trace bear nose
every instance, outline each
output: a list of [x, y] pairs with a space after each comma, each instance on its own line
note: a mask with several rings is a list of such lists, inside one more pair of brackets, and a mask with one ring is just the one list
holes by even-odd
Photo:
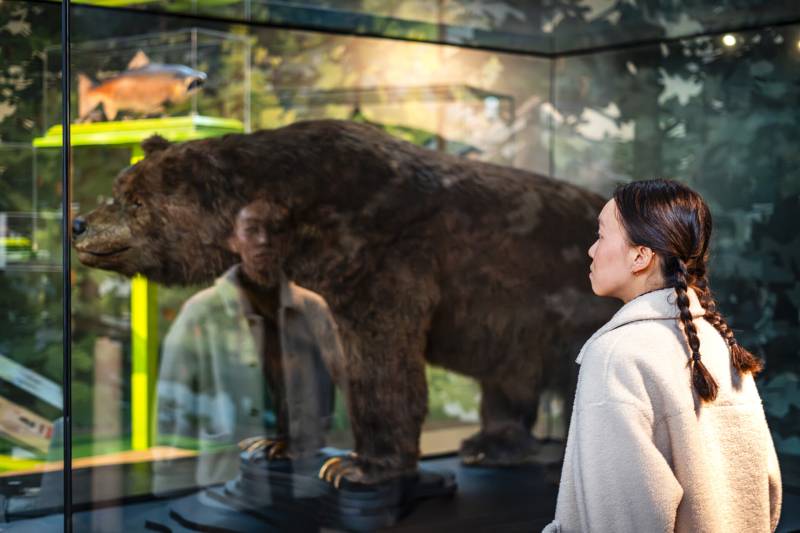
[[73, 220], [72, 227], [73, 235], [79, 235], [85, 232], [87, 227], [86, 221], [82, 217], [78, 217]]

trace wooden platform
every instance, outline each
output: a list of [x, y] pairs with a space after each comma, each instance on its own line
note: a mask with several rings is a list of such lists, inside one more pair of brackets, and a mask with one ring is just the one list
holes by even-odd
[[[71, 462], [73, 469], [77, 469], [143, 463], [149, 463], [158, 460], [183, 458], [196, 456], [198, 452], [189, 450], [162, 446], [141, 450], [132, 450], [75, 459]], [[63, 461], [55, 461], [42, 463], [34, 466], [1, 472], [0, 477], [13, 477], [54, 472], [60, 472], [63, 468]], [[24, 465], [33, 462], [29, 460], [21, 460], [20, 464]]]

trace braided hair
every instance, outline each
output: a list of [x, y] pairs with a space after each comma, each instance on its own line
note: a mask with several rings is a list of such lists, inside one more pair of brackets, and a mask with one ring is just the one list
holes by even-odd
[[666, 287], [673, 287], [676, 291], [679, 314], [688, 346], [692, 385], [702, 400], [713, 401], [717, 395], [719, 385], [702, 362], [699, 337], [690, 311], [689, 288], [694, 289], [705, 312], [704, 317], [721, 335], [728, 345], [733, 367], [741, 374], [749, 372], [755, 375], [762, 369], [762, 362], [737, 342], [732, 330], [719, 312], [710, 289], [706, 271], [709, 254], [708, 246], [712, 229], [712, 220], [709, 208], [700, 195], [686, 186], [672, 180], [656, 179], [628, 183], [618, 186], [613, 195], [622, 225], [630, 244], [650, 247], [660, 258], [662, 274]]

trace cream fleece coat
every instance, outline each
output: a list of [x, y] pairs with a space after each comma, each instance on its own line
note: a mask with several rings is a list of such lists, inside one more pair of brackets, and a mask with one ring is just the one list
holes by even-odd
[[701, 405], [690, 383], [689, 352], [678, 316], [675, 289], [669, 288], [647, 293], [628, 302], [587, 341], [577, 357], [580, 369], [554, 520], [542, 533], [595, 532], [634, 533], [677, 532], [774, 532], [780, 513], [782, 490], [777, 458], [757, 389], [750, 373], [740, 378], [731, 366], [728, 347], [721, 335], [703, 318], [704, 312], [694, 291], [690, 289], [690, 308], [699, 337], [702, 361], [720, 386], [716, 401]]

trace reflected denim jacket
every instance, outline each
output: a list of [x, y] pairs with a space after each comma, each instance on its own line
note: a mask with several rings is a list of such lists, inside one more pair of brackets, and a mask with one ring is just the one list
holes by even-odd
[[[266, 385], [263, 369], [263, 318], [253, 312], [239, 282], [239, 265], [235, 265], [216, 280], [214, 285], [196, 294], [185, 303], [164, 340], [157, 387], [157, 414], [158, 442], [161, 446], [196, 448], [200, 455], [191, 472], [181, 471], [175, 461], [161, 460], [154, 465], [154, 493], [217, 483], [236, 477], [239, 466], [237, 443], [247, 437], [265, 434], [264, 414], [265, 398], [271, 392]], [[333, 405], [333, 387], [329, 370], [342, 361], [342, 347], [335, 321], [323, 298], [281, 277], [278, 322], [288, 427], [284, 428], [293, 447], [300, 449], [323, 446], [324, 429], [329, 428]]]

